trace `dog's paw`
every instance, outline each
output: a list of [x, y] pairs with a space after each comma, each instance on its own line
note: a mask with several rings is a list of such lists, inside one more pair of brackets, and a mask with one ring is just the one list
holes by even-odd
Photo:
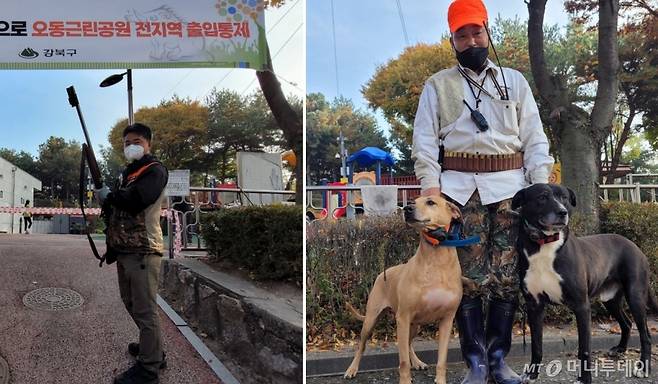
[[346, 371], [344, 375], [345, 380], [346, 379], [350, 379], [355, 377], [358, 371], [358, 367], [354, 367], [350, 366]]
[[428, 368], [428, 365], [420, 360], [421, 359], [415, 359], [411, 361], [411, 368], [415, 370], [424, 370]]

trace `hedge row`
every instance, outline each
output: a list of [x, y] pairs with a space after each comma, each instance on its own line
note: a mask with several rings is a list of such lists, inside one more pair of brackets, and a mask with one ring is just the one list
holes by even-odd
[[202, 221], [201, 232], [209, 250], [211, 262], [228, 261], [234, 265], [245, 268], [257, 280], [293, 281], [301, 286], [302, 277], [303, 239], [303, 219], [301, 206], [274, 205], [259, 207], [246, 207], [225, 209], [206, 215]]
[[[418, 243], [418, 235], [405, 225], [401, 217], [393, 216], [384, 218], [362, 217], [356, 220], [324, 220], [311, 223], [307, 228], [307, 305], [307, 343], [314, 345], [338, 343], [359, 335], [361, 325], [344, 306], [347, 301], [363, 312], [368, 294], [377, 275], [386, 268], [403, 262], [413, 255]], [[618, 233], [634, 241], [647, 254], [654, 277], [658, 275], [658, 204], [607, 203], [601, 207], [601, 228], [603, 233]], [[546, 322], [562, 323], [574, 320], [571, 313], [565, 306], [548, 306]], [[390, 312], [379, 320], [373, 334], [375, 339], [380, 339], [385, 335], [393, 336], [395, 325], [394, 318]], [[593, 317], [608, 316], [602, 305], [598, 303], [593, 306]], [[578, 217], [573, 217], [573, 229], [578, 232]], [[654, 292], [657, 288], [655, 278], [651, 278]], [[430, 326], [424, 333], [431, 334], [435, 331]], [[521, 311], [516, 313], [520, 321]]]

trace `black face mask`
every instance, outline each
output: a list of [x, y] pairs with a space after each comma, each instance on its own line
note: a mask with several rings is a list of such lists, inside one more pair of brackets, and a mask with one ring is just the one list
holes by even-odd
[[462, 66], [470, 69], [476, 72], [483, 67], [488, 56], [488, 47], [471, 47], [461, 52], [456, 52], [456, 57], [458, 61]]

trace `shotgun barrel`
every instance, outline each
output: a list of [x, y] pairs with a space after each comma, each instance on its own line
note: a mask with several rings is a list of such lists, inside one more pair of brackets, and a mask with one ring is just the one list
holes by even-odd
[[68, 94], [68, 98], [70, 105], [76, 109], [83, 131], [85, 137], [86, 145], [84, 143], [82, 149], [87, 160], [91, 176], [95, 189], [101, 189], [103, 185], [100, 169], [97, 163], [93, 148], [79, 103], [77, 95], [73, 86], [71, 86], [66, 89]]

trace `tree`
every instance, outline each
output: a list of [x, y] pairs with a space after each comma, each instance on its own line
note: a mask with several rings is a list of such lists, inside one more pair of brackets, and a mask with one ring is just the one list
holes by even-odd
[[620, 32], [620, 59], [621, 63], [620, 86], [622, 92], [619, 99], [616, 123], [604, 144], [604, 161], [610, 164], [609, 171], [606, 176], [606, 183], [610, 184], [614, 182], [613, 177], [615, 171], [621, 160], [623, 147], [633, 133], [639, 133], [644, 130], [649, 131], [655, 129], [652, 124], [644, 125], [635, 123], [636, 117], [641, 114], [649, 119], [653, 116], [658, 116], [658, 106], [654, 101], [658, 95], [658, 75], [654, 66], [658, 63], [657, 50], [650, 46], [658, 47], [658, 28], [652, 27], [651, 21], [655, 18], [650, 15], [639, 23], [627, 24]]
[[[283, 132], [288, 148], [292, 149], [298, 158], [302, 159], [303, 149], [303, 128], [301, 111], [295, 109], [293, 105], [288, 101], [283, 93], [280, 82], [277, 79], [272, 66], [271, 57], [268, 49], [268, 61], [267, 70], [257, 71], [256, 73], [261, 89], [269, 107], [277, 123]], [[298, 161], [295, 168], [295, 174], [297, 181], [295, 198], [296, 204], [301, 205], [303, 201], [302, 199], [303, 187], [303, 168], [302, 161]]]
[[633, 169], [635, 173], [658, 173], [658, 166], [656, 154], [651, 147], [647, 148], [647, 142], [642, 134], [629, 138], [628, 143], [623, 152], [621, 161], [629, 165]]
[[[263, 94], [272, 113], [277, 123], [283, 132], [287, 144], [287, 148], [292, 148], [298, 159], [302, 159], [303, 149], [303, 124], [302, 117], [303, 111], [298, 106], [302, 104], [288, 101], [282, 91], [281, 85], [276, 76], [272, 63], [272, 59], [268, 48], [266, 69], [256, 71], [256, 75]], [[295, 169], [295, 176], [297, 181], [295, 199], [297, 205], [301, 205], [303, 201], [302, 197], [303, 191], [303, 161], [297, 161]], [[265, 6], [279, 7], [284, 4], [286, 0], [265, 0]]]
[[39, 145], [39, 154], [37, 162], [37, 170], [36, 175], [42, 182], [44, 189], [48, 191], [51, 198], [65, 200], [71, 202], [77, 200], [77, 193], [79, 185], [79, 180], [81, 152], [81, 144], [76, 141], [66, 141], [63, 138], [51, 136], [45, 143]]
[[[198, 160], [203, 151], [203, 147], [208, 129], [208, 109], [199, 102], [174, 96], [171, 100], [164, 100], [156, 107], [140, 108], [135, 114], [135, 121], [145, 124], [153, 129], [153, 136], [151, 152], [170, 169], [190, 169], [195, 181], [201, 180], [201, 173], [206, 169], [206, 165]], [[122, 119], [111, 128], [108, 139], [114, 152], [115, 158], [123, 158], [123, 141], [122, 132], [128, 124], [127, 119]]]
[[268, 148], [278, 150], [285, 145], [281, 131], [274, 118], [261, 93], [257, 92], [245, 98], [236, 92], [228, 90], [213, 90], [207, 100], [209, 112], [209, 119], [207, 136], [205, 148], [207, 154], [206, 173], [211, 173], [217, 176], [223, 183], [230, 179], [235, 179], [235, 156], [238, 151], [262, 151]]
[[102, 178], [105, 184], [113, 188], [118, 181], [120, 175], [125, 166], [125, 160], [123, 153], [119, 153], [110, 146], [108, 147], [100, 147], [100, 153], [102, 160], [97, 163], [101, 169]]
[[[362, 89], [363, 93], [371, 108], [381, 110], [392, 127], [391, 142], [401, 154], [402, 162], [409, 173], [413, 172], [413, 165], [410, 159], [413, 125], [419, 98], [426, 80], [435, 73], [456, 64], [455, 56], [449, 40], [450, 36], [445, 35], [438, 44], [420, 44], [406, 49], [396, 58], [377, 68], [375, 73]], [[593, 60], [593, 52], [595, 45], [595, 36], [591, 33], [584, 33], [582, 27], [569, 23], [566, 36], [561, 36], [557, 26], [551, 27], [546, 31], [547, 56], [551, 67], [568, 79], [569, 91], [576, 100], [587, 101], [587, 96], [582, 94], [582, 86], [595, 80], [583, 74], [584, 70]], [[498, 17], [491, 27], [492, 38], [503, 66], [511, 67], [522, 72], [533, 86], [528, 49], [527, 24], [521, 22], [518, 18], [507, 20]], [[553, 145], [550, 147], [555, 150], [558, 146], [548, 130], [547, 134]], [[550, 111], [543, 111], [543, 119], [547, 119]], [[491, 60], [496, 59], [491, 51]]]
[[35, 175], [36, 173], [36, 162], [32, 155], [24, 151], [19, 152], [13, 149], [4, 148], [0, 148], [0, 157], [10, 162], [19, 168], [30, 174]]
[[585, 231], [590, 233], [598, 231], [598, 203], [599, 197], [597, 183], [599, 179], [598, 156], [604, 139], [611, 130], [618, 87], [618, 75], [619, 61], [617, 47], [617, 27], [619, 8], [619, 0], [600, 1], [598, 37], [598, 62], [596, 76], [598, 81], [595, 100], [591, 114], [575, 104], [566, 91], [568, 89], [565, 79], [550, 71], [545, 58], [543, 24], [546, 0], [527, 0], [529, 14], [528, 29], [529, 51], [533, 78], [542, 100], [551, 110], [550, 128], [560, 143], [560, 156], [562, 162], [563, 183], [575, 191], [578, 199], [577, 211], [582, 215]]
[[388, 146], [382, 131], [378, 126], [374, 116], [355, 108], [350, 100], [343, 98], [336, 98], [331, 104], [326, 101], [324, 95], [317, 93], [307, 95], [307, 176], [310, 182], [317, 183], [323, 178], [337, 181], [340, 177], [341, 160], [335, 156], [340, 153], [338, 139], [341, 129], [347, 140], [345, 144], [348, 152], [352, 153], [367, 146], [375, 146], [387, 150]]
[[440, 70], [456, 64], [456, 60], [448, 39], [446, 37], [438, 44], [419, 44], [406, 48], [400, 56], [377, 68], [370, 80], [362, 87], [361, 91], [368, 103], [369, 107], [375, 110], [380, 109], [387, 121], [391, 126], [391, 143], [399, 151], [403, 172], [413, 173], [413, 165], [410, 159], [413, 124], [418, 103], [425, 81], [432, 75]]

